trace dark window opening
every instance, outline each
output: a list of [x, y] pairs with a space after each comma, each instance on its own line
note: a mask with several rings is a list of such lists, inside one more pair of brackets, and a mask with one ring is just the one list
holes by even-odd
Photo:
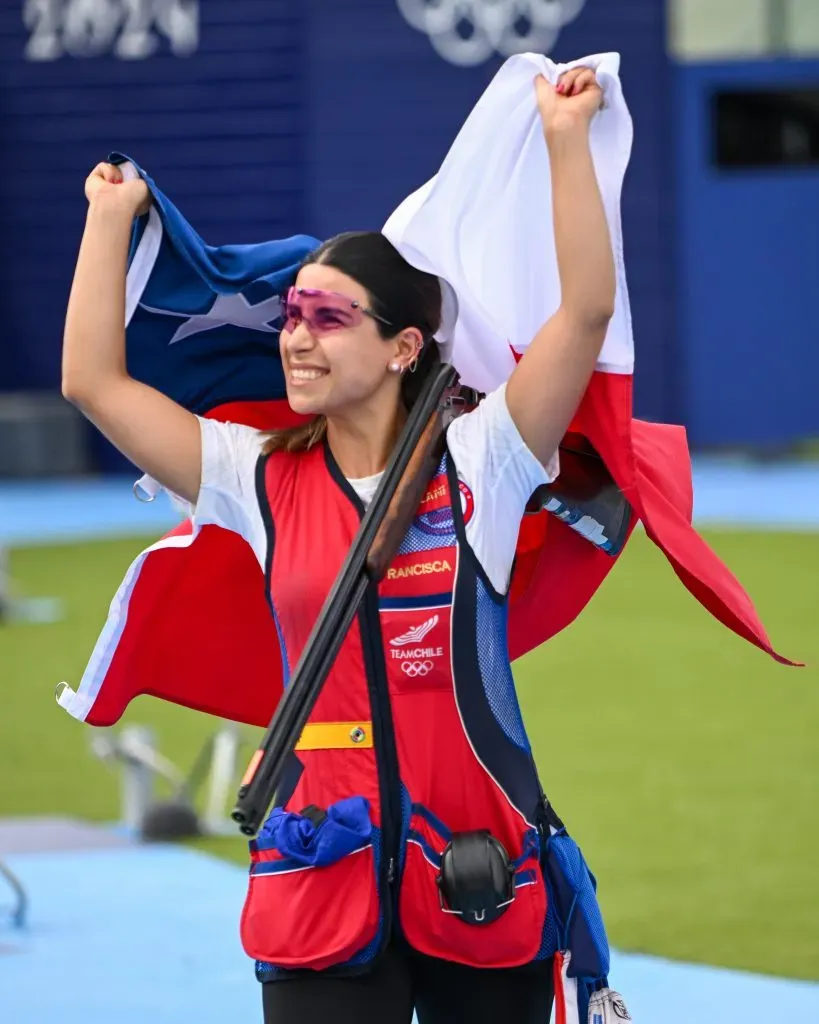
[[819, 86], [814, 88], [782, 89], [763, 91], [720, 91], [713, 96], [712, 115], [714, 130], [714, 158], [717, 166], [727, 168], [819, 165]]

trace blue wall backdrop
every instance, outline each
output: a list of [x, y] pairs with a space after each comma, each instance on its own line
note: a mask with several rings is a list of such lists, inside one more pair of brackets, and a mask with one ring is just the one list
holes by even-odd
[[[134, 0], [123, 6], [103, 0], [85, 5], [86, 22], [81, 7], [68, 1], [4, 2], [0, 6], [0, 74], [3, 157], [0, 163], [0, 230], [3, 239], [2, 292], [4, 335], [0, 357], [0, 390], [59, 388], [62, 322], [85, 212], [83, 182], [90, 169], [114, 148], [133, 155], [175, 200], [209, 243], [256, 241], [302, 231], [307, 218], [304, 161], [307, 119], [304, 84], [307, 75], [303, 10], [289, 0], [206, 0], [197, 6], [186, 0], [167, 0], [165, 22], [152, 17], [153, 4]], [[89, 441], [100, 469], [132, 471], [129, 465], [89, 426]], [[132, 13], [143, 17], [140, 24], [133, 24]]]
[[252, 241], [300, 231], [304, 221], [304, 61], [302, 21], [289, 0], [234, 0], [202, 3], [198, 51], [189, 57], [174, 56], [167, 38], [154, 31], [158, 51], [146, 59], [119, 59], [107, 45], [100, 56], [73, 57], [66, 52], [54, 60], [26, 60], [24, 52], [34, 33], [23, 24], [20, 2], [0, 5], [0, 68], [3, 102], [0, 117], [4, 153], [0, 167], [0, 230], [4, 239], [2, 284], [4, 335], [0, 388], [58, 388], [62, 320], [85, 212], [83, 182], [90, 169], [114, 148], [134, 155], [178, 202], [203, 236], [210, 241]]
[[[436, 54], [427, 36], [406, 25], [393, 0], [302, 0], [307, 19], [309, 139], [307, 157], [314, 230], [322, 236], [352, 227], [377, 228], [400, 200], [435, 172], [463, 120], [503, 61], [498, 58], [474, 68], [454, 67]], [[672, 275], [673, 197], [671, 174], [671, 67], [665, 51], [664, 4], [654, 0], [588, 0], [577, 18], [564, 28], [550, 56], [561, 61], [612, 49], [622, 53], [624, 86], [636, 126], [634, 153], [624, 193], [623, 216], [638, 354], [637, 403], [642, 416], [660, 419], [678, 416], [675, 393]]]
[[759, 90], [806, 86], [819, 89], [819, 62], [770, 61], [718, 66], [692, 65], [676, 69], [678, 219], [679, 343], [683, 406], [692, 444], [714, 446], [748, 445], [760, 448], [786, 446], [805, 437], [819, 438], [819, 404], [815, 384], [819, 376], [819, 332], [816, 313], [819, 282], [819, 165], [803, 168], [717, 168], [713, 158], [712, 99], [718, 90]]
[[[407, 24], [394, 0], [199, 0], [171, 0], [156, 6], [145, 0], [8, 0], [0, 5], [0, 126], [4, 141], [0, 177], [4, 335], [0, 353], [0, 389], [58, 389], [62, 320], [85, 209], [82, 186], [87, 171], [113, 148], [133, 154], [169, 193], [208, 242], [250, 241], [304, 231], [323, 237], [348, 228], [377, 228], [400, 200], [434, 173], [466, 115], [503, 60], [497, 55], [474, 67], [456, 66], [441, 58], [426, 35]], [[666, 52], [665, 4], [655, 0], [587, 0], [575, 19], [564, 27], [550, 54], [559, 61], [611, 49], [622, 53], [624, 87], [635, 120], [635, 147], [624, 194], [623, 215], [637, 349], [637, 412], [645, 418], [686, 422], [695, 445], [779, 443], [819, 431], [819, 408], [803, 381], [817, 370], [817, 347], [811, 344], [811, 290], [819, 266], [816, 173], [717, 172], [710, 163], [709, 96], [718, 81], [819, 80], [815, 65], [793, 64], [673, 67]], [[123, 468], [103, 442], [93, 441], [103, 469]], [[93, 8], [111, 16], [77, 16]]]

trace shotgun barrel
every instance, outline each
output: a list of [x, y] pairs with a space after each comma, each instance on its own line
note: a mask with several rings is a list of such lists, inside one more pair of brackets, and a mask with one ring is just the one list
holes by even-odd
[[323, 605], [315, 625], [258, 750], [254, 753], [239, 789], [232, 817], [244, 835], [253, 836], [258, 831], [276, 794], [300, 736], [370, 583], [381, 580], [411, 521], [440, 458], [444, 430], [443, 401], [456, 382], [456, 370], [444, 362], [434, 369], [422, 394], [413, 405], [381, 481], [336, 580]]

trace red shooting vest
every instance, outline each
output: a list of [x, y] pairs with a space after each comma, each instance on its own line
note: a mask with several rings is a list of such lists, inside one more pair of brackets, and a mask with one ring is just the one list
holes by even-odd
[[[402, 935], [417, 951], [474, 966], [511, 968], [539, 958], [548, 899], [539, 862], [542, 793], [519, 708], [508, 657], [506, 598], [496, 593], [465, 539], [464, 527], [473, 510], [472, 496], [446, 454], [380, 587], [373, 584], [345, 640], [296, 750], [304, 769], [283, 810], [297, 813], [313, 804], [324, 810], [352, 797], [366, 798], [373, 828], [367, 842], [335, 862], [318, 867], [296, 863], [261, 834], [251, 845], [251, 876], [242, 921], [243, 943], [262, 981], [294, 968], [355, 970], [378, 954], [399, 918]], [[364, 508], [324, 446], [305, 454], [277, 453], [258, 462], [257, 489], [268, 532], [267, 591], [283, 651], [285, 680], [297, 661], [358, 529]], [[437, 884], [441, 855], [452, 832], [490, 829], [516, 864], [516, 897], [503, 915], [491, 924], [473, 926], [443, 908]]]

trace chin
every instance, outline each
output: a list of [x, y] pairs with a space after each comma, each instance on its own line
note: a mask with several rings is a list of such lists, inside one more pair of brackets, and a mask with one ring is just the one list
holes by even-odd
[[289, 405], [294, 412], [301, 415], [310, 416], [321, 415], [324, 411], [324, 403], [315, 397], [311, 397], [300, 392], [288, 390], [287, 395]]

